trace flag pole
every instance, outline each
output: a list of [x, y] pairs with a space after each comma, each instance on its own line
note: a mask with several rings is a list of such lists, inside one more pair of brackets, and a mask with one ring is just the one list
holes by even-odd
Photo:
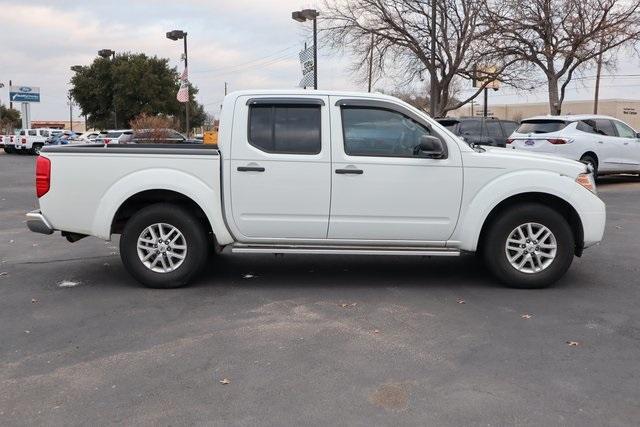
[[[185, 112], [186, 118], [186, 133], [188, 138], [190, 135], [190, 119], [189, 115], [190, 111], [190, 93], [188, 93]], [[185, 69], [188, 73], [188, 65], [187, 36], [186, 32], [184, 35], [184, 59]], [[189, 83], [188, 74], [187, 75], [187, 86]]]

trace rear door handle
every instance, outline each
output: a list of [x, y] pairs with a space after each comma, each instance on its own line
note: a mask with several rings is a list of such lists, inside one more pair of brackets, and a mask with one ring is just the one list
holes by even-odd
[[237, 171], [242, 172], [264, 172], [265, 170], [265, 168], [264, 167], [254, 166], [239, 166], [238, 168], [237, 166]]
[[346, 168], [342, 169], [336, 169], [335, 172], [337, 174], [359, 174], [357, 175], [363, 174], [363, 170], [358, 169], [354, 168]]

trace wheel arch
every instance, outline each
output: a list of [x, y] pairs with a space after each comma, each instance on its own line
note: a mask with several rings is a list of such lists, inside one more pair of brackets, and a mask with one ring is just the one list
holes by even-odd
[[495, 206], [489, 213], [483, 222], [478, 241], [477, 247], [482, 248], [486, 239], [487, 231], [492, 223], [498, 216], [502, 212], [515, 205], [528, 202], [541, 204], [552, 208], [558, 212], [566, 219], [570, 226], [574, 236], [575, 242], [574, 254], [581, 257], [584, 245], [584, 233], [582, 221], [576, 209], [567, 201], [562, 198], [552, 194], [541, 192], [527, 192], [513, 195], [503, 200]]
[[191, 198], [183, 194], [176, 191], [165, 189], [151, 189], [138, 192], [130, 196], [119, 206], [114, 215], [111, 222], [110, 234], [120, 234], [124, 228], [126, 223], [136, 212], [145, 207], [159, 203], [170, 203], [185, 208], [194, 214], [203, 225], [210, 236], [215, 240], [215, 234], [211, 224], [203, 208]]

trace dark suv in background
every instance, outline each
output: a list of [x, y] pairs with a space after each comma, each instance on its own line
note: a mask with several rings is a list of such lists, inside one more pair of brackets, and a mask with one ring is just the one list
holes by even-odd
[[456, 135], [461, 137], [465, 141], [470, 144], [488, 145], [492, 146], [505, 147], [507, 138], [518, 128], [519, 124], [515, 121], [503, 120], [495, 118], [473, 117], [463, 117], [459, 118], [448, 117], [436, 119], [438, 122]]

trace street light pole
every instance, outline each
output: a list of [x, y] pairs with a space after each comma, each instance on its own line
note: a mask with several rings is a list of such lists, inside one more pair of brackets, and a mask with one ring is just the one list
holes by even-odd
[[435, 58], [436, 46], [436, 0], [431, 0], [431, 27], [430, 36], [431, 40], [430, 47], [430, 53], [431, 57], [430, 60], [430, 108], [432, 117], [436, 117], [436, 112], [438, 97], [436, 93], [437, 89], [436, 84], [437, 75], [436, 70], [436, 62]]
[[[110, 49], [103, 49], [98, 52], [99, 56], [105, 59], [111, 57], [112, 67], [115, 63], [115, 51]], [[117, 115], [116, 96], [115, 85], [115, 81], [114, 83], [112, 98], [112, 102], [114, 114], [114, 129], [118, 129]]]
[[292, 12], [292, 19], [293, 19], [299, 22], [304, 22], [308, 20], [313, 20], [313, 40], [314, 48], [313, 52], [314, 64], [314, 89], [318, 90], [317, 76], [318, 78], [317, 55], [317, 18], [320, 14], [317, 10], [311, 9], [304, 9], [300, 11], [296, 11]]
[[[166, 33], [166, 37], [171, 40], [176, 41], [183, 38], [184, 48], [184, 52], [183, 56], [185, 69], [187, 73], [187, 85], [188, 83], [188, 58], [187, 35], [188, 33], [181, 30], [174, 30]], [[188, 137], [190, 133], [190, 93], [188, 98], [185, 104], [185, 121], [186, 133]]]

